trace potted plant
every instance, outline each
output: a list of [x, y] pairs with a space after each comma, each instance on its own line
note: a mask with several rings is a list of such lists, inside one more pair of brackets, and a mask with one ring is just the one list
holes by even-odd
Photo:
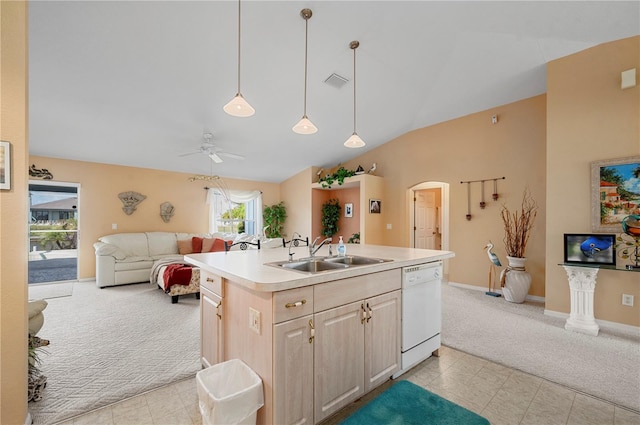
[[281, 238], [284, 225], [284, 222], [287, 216], [283, 200], [280, 203], [265, 207], [263, 211], [263, 218], [266, 226], [265, 233], [265, 237], [270, 238]]
[[509, 266], [501, 273], [501, 285], [503, 289], [503, 294], [506, 300], [511, 302], [520, 303], [524, 302], [531, 283], [531, 276], [525, 269], [525, 263], [526, 259], [525, 254], [527, 245], [536, 219], [538, 207], [527, 188], [524, 192], [520, 208], [514, 211], [510, 211], [504, 203], [500, 213], [503, 221], [505, 234], [504, 237], [505, 249]]
[[330, 174], [323, 178], [319, 180], [323, 188], [331, 188], [332, 184], [336, 181], [341, 186], [344, 182], [345, 178], [354, 176], [355, 172], [351, 170], [348, 170], [341, 166], [332, 174]]
[[322, 207], [322, 216], [321, 220], [322, 226], [322, 232], [323, 236], [327, 237], [331, 237], [339, 231], [338, 224], [339, 218], [340, 220], [341, 207], [338, 199], [329, 199]]

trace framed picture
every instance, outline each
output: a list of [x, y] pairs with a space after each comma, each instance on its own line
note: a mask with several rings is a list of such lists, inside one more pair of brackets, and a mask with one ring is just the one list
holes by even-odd
[[345, 203], [345, 217], [353, 217], [353, 204], [351, 203]]
[[621, 232], [621, 220], [630, 214], [640, 214], [640, 156], [632, 157], [592, 162], [591, 166], [592, 226], [592, 232]]
[[377, 214], [381, 213], [381, 201], [377, 199], [370, 199], [369, 202], [369, 212], [373, 214]]
[[0, 189], [7, 190], [11, 190], [11, 161], [10, 142], [0, 141]]
[[564, 234], [564, 263], [603, 265], [610, 265], [615, 266], [616, 262], [615, 240], [616, 234]]

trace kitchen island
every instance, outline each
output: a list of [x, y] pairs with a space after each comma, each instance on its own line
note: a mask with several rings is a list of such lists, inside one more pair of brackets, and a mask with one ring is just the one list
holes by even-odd
[[[188, 262], [201, 268], [202, 363], [205, 367], [228, 359], [239, 358], [260, 375], [263, 382], [265, 406], [258, 411], [257, 422], [263, 424], [318, 423], [387, 380], [400, 369], [401, 268], [440, 261], [454, 256], [453, 252], [367, 245], [348, 245], [347, 254], [388, 260], [374, 264], [354, 266], [315, 273], [305, 273], [268, 264], [287, 261], [290, 248], [281, 248], [185, 255]], [[291, 249], [295, 261], [310, 254], [307, 247], [296, 247]], [[315, 255], [321, 257], [328, 252], [324, 248]]]

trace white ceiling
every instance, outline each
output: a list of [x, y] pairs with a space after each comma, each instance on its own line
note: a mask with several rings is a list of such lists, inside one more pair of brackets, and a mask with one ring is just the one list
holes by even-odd
[[[372, 1], [242, 1], [242, 93], [257, 111], [252, 118], [237, 118], [226, 115], [221, 108], [237, 93], [237, 1], [29, 1], [29, 125], [31, 154], [88, 161], [273, 182], [279, 182], [312, 165], [330, 168], [412, 130], [546, 92], [545, 63], [601, 43], [640, 34], [640, 2], [613, 1], [495, 2]], [[314, 16], [309, 20], [308, 116], [320, 130], [309, 137], [290, 131], [303, 112], [305, 22], [300, 16], [301, 8], [311, 8]], [[247, 157], [244, 161], [229, 159], [216, 165], [205, 155], [177, 156], [198, 149], [205, 131], [211, 132], [219, 149]], [[342, 144], [353, 132], [353, 53], [348, 44], [353, 40], [361, 41], [357, 53], [357, 132], [368, 143], [364, 149], [347, 149]], [[334, 72], [351, 81], [339, 90], [322, 82]]]

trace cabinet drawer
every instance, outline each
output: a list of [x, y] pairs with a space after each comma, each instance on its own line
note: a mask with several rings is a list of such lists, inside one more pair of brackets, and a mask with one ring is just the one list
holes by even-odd
[[207, 271], [200, 269], [200, 286], [207, 289], [220, 296], [223, 296], [222, 289], [222, 278], [219, 276]]
[[283, 291], [273, 293], [273, 322], [278, 323], [296, 318], [313, 313], [313, 287], [309, 286]]
[[401, 287], [401, 269], [391, 270], [334, 281], [316, 285], [314, 287], [314, 311], [319, 312], [331, 308], [353, 302], [402, 288]]

